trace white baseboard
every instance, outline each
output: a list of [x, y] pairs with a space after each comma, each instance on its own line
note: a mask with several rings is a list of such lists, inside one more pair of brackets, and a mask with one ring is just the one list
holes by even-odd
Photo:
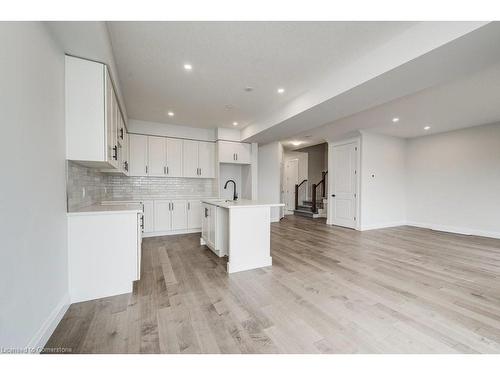
[[403, 221], [399, 221], [401, 222], [393, 222], [377, 224], [367, 225], [362, 225], [360, 229], [362, 231], [370, 230], [387, 228], [401, 226], [408, 225], [407, 222]]
[[42, 325], [36, 334], [32, 338], [27, 346], [29, 348], [35, 348], [37, 353], [41, 351], [46, 344], [50, 337], [68, 309], [70, 305], [70, 297], [67, 293], [61, 300], [48, 317]]
[[171, 231], [163, 231], [157, 232], [143, 233], [142, 236], [144, 238], [162, 236], [174, 235], [183, 234], [197, 233], [201, 233], [201, 228], [197, 228], [193, 229], [187, 229]]
[[418, 222], [414, 222], [410, 221], [402, 225], [405, 225], [445, 232], [448, 232], [458, 234], [479, 236], [500, 239], [500, 232], [485, 231], [481, 230], [466, 228], [451, 226], [435, 224], [426, 223]]

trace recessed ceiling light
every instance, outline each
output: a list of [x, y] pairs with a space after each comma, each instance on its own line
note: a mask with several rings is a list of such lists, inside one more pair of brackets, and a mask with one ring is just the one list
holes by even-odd
[[279, 94], [283, 94], [285, 91], [285, 89], [283, 88], [278, 88], [277, 91]]
[[233, 126], [238, 126], [238, 122], [233, 122]]
[[396, 123], [399, 122], [399, 119], [400, 118], [396, 117], [392, 119], [392, 122]]
[[424, 130], [428, 130], [432, 127], [429, 126], [426, 126], [425, 125]]
[[184, 69], [188, 71], [191, 71], [192, 69], [192, 65], [190, 64], [184, 64]]
[[300, 141], [293, 141], [291, 142], [293, 146], [298, 146], [302, 144], [302, 142]]
[[171, 111], [170, 110], [167, 114], [169, 115], [167, 116], [173, 117], [174, 115], [175, 114]]
[[249, 86], [248, 86], [244, 88], [244, 91], [249, 92], [253, 91], [253, 87]]

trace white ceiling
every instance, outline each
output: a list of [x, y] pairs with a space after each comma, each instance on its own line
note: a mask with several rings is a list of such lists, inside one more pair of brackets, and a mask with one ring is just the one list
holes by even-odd
[[[328, 72], [339, 70], [413, 26], [415, 22], [108, 22], [113, 52], [117, 66], [128, 115], [134, 119], [198, 127], [232, 127], [233, 121], [237, 121], [240, 129], [266, 114], [273, 112], [317, 85]], [[187, 73], [183, 68], [184, 63], [191, 63], [194, 69]], [[276, 93], [277, 87], [283, 87], [287, 90], [282, 96]], [[243, 90], [248, 86], [255, 88], [251, 93]], [[174, 111], [175, 117], [167, 117], [167, 111]]]

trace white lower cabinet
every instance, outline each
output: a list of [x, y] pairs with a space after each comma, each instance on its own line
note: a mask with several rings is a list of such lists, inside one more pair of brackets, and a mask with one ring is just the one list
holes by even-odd
[[198, 200], [190, 200], [188, 201], [187, 202], [187, 225], [188, 229], [198, 229], [202, 227], [202, 221], [201, 202]]
[[183, 200], [177, 201], [172, 201], [172, 221], [171, 230], [183, 230], [187, 229], [187, 201]]
[[171, 204], [172, 204], [170, 200], [154, 200], [154, 232], [163, 232], [171, 230], [172, 219], [171, 210]]
[[150, 233], [154, 232], [154, 205], [153, 201], [143, 201], [144, 214], [143, 225], [143, 229], [144, 233]]
[[228, 223], [228, 210], [204, 203], [202, 205], [202, 233], [201, 237], [204, 242], [214, 253], [220, 257], [228, 255], [228, 235], [227, 231]]

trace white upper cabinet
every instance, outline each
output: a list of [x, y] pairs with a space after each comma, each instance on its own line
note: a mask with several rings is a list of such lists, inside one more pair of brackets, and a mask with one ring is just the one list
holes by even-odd
[[166, 176], [166, 139], [162, 137], [148, 136], [148, 176]]
[[218, 141], [218, 161], [221, 163], [246, 164], [251, 164], [251, 145], [246, 143], [235, 142], [225, 141]]
[[129, 137], [129, 176], [148, 176], [148, 137], [143, 135], [130, 134]]
[[183, 177], [199, 177], [198, 152], [198, 141], [187, 140], [183, 140]]
[[125, 130], [124, 135], [122, 142], [122, 167], [124, 172], [128, 177], [130, 169], [129, 148], [129, 136], [127, 132]]
[[199, 173], [199, 177], [206, 178], [215, 178], [215, 144], [210, 142], [198, 142]]
[[109, 73], [104, 64], [73, 57], [65, 56], [65, 94], [66, 138], [66, 158], [91, 167], [121, 169], [119, 161], [119, 128], [124, 127], [124, 123]]
[[215, 144], [211, 142], [184, 140], [183, 143], [183, 165], [184, 177], [213, 178], [215, 177]]
[[183, 141], [180, 139], [166, 138], [166, 175], [169, 177], [183, 177]]

